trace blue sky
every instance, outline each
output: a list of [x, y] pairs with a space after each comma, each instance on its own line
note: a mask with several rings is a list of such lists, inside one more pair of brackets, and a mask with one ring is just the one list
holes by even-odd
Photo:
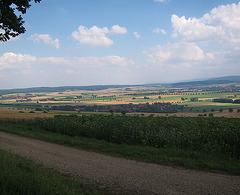
[[0, 43], [0, 89], [51, 86], [122, 84], [132, 84], [163, 83], [235, 75], [239, 75], [240, 71], [240, 5], [239, 0], [135, 0], [43, 0], [38, 4], [33, 4], [24, 16], [26, 33], [7, 42]]

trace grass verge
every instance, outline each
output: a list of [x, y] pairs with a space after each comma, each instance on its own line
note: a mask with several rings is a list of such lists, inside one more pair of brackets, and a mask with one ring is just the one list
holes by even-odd
[[15, 194], [54, 194], [75, 195], [84, 194], [105, 194], [95, 187], [80, 182], [73, 179], [68, 176], [59, 173], [51, 169], [46, 169], [39, 165], [34, 164], [32, 161], [7, 152], [0, 149], [0, 168], [1, 172], [0, 177], [0, 195]]
[[227, 157], [224, 155], [213, 155], [197, 151], [186, 150], [175, 148], [158, 148], [139, 146], [133, 146], [122, 144], [115, 144], [104, 141], [82, 137], [74, 137], [46, 131], [29, 126], [21, 124], [14, 124], [10, 123], [0, 122], [0, 131], [11, 133], [27, 137], [34, 138], [58, 144], [60, 144], [77, 148], [118, 157], [123, 157], [129, 159], [145, 162], [153, 163], [172, 166], [177, 167], [183, 167], [189, 169], [202, 170], [206, 171], [217, 172], [235, 175], [240, 175], [240, 160], [238, 159]]

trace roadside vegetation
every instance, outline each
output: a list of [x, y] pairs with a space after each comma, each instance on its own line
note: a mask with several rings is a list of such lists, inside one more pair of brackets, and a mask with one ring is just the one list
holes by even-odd
[[44, 140], [60, 144], [63, 144], [92, 151], [143, 161], [174, 166], [180, 166], [192, 169], [223, 172], [238, 175], [240, 175], [240, 123], [239, 119], [231, 118], [218, 118], [212, 117], [208, 118], [196, 117], [155, 117], [151, 116], [147, 117], [135, 116], [105, 115], [75, 116], [77, 115], [63, 116], [58, 115], [53, 118], [39, 118], [32, 120], [12, 120], [11, 123], [4, 122], [0, 123], [0, 130], [8, 132]]
[[69, 176], [64, 175], [50, 169], [43, 168], [42, 166], [34, 164], [31, 160], [25, 159], [16, 155], [0, 150], [0, 168], [1, 172], [0, 177], [0, 194], [4, 195], [13, 194], [15, 195], [20, 194], [60, 194], [64, 195], [95, 194], [105, 194], [95, 187], [85, 184], [73, 179]]

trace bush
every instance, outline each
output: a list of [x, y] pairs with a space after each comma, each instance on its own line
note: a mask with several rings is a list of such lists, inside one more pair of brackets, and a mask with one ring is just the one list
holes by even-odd
[[213, 117], [213, 113], [209, 113], [209, 117]]

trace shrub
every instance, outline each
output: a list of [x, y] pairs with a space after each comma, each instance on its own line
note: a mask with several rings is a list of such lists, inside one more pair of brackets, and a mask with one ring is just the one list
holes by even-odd
[[213, 117], [213, 113], [209, 113], [209, 117]]

